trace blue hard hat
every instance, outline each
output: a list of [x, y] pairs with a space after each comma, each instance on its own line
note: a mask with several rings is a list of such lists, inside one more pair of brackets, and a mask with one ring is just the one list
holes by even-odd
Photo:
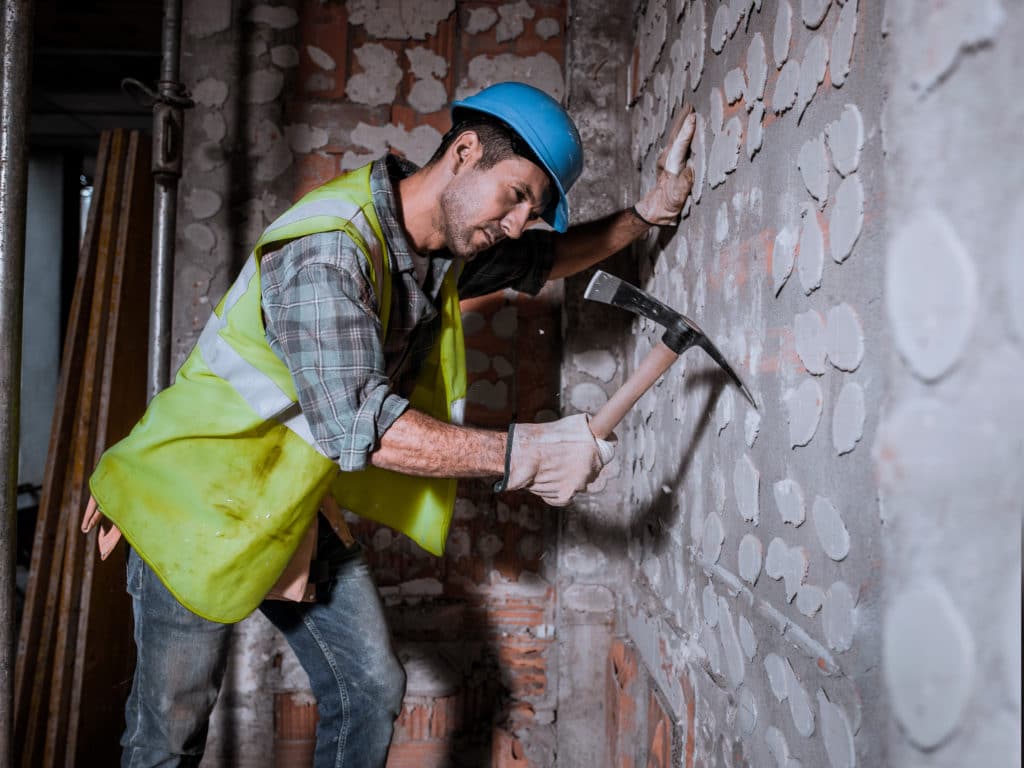
[[463, 111], [472, 110], [498, 118], [515, 131], [531, 149], [557, 188], [558, 196], [544, 212], [541, 217], [559, 233], [567, 230], [569, 219], [569, 208], [566, 195], [583, 170], [583, 151], [581, 139], [574, 123], [560, 103], [540, 89], [518, 82], [503, 82], [491, 86], [470, 97], [454, 102], [452, 106], [452, 117], [455, 124], [466, 117]]

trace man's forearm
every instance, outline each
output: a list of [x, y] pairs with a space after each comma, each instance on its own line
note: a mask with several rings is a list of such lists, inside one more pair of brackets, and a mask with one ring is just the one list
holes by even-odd
[[557, 279], [574, 274], [590, 267], [617, 252], [648, 232], [651, 226], [637, 217], [631, 210], [627, 209], [600, 219], [571, 227], [564, 235], [554, 238], [554, 263], [548, 279]]
[[458, 426], [439, 421], [421, 412], [410, 409], [404, 412], [382, 436], [379, 448], [370, 455], [370, 462], [373, 466], [411, 475], [434, 477], [476, 477], [499, 476], [504, 475], [507, 434], [503, 432]]

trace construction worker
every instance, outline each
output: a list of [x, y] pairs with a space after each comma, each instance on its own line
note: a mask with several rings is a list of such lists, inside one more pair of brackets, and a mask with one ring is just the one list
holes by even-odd
[[307, 672], [318, 703], [316, 766], [383, 766], [404, 690], [405, 674], [392, 649], [381, 605], [361, 549], [347, 531], [341, 507], [389, 525], [441, 555], [454, 504], [456, 477], [500, 477], [498, 489], [526, 489], [553, 505], [563, 505], [593, 481], [612, 455], [612, 445], [595, 439], [583, 414], [539, 424], [513, 424], [506, 433], [459, 426], [466, 381], [459, 300], [508, 287], [535, 294], [546, 281], [575, 273], [618, 251], [654, 226], [676, 224], [692, 184], [692, 171], [683, 167], [694, 126], [692, 112], [683, 109], [670, 134], [654, 185], [632, 209], [570, 228], [567, 193], [584, 168], [579, 132], [562, 106], [541, 91], [522, 83], [501, 83], [452, 105], [453, 126], [423, 169], [392, 155], [333, 180], [307, 194], [264, 232], [238, 278], [221, 301], [172, 385], [156, 397], [130, 435], [105, 453], [90, 480], [92, 496], [82, 530], [107, 517], [113, 525], [98, 537], [105, 557], [123, 532], [131, 546], [127, 585], [133, 601], [138, 658], [123, 740], [123, 766], [198, 765], [229, 651], [230, 626], [258, 608], [282, 631]]

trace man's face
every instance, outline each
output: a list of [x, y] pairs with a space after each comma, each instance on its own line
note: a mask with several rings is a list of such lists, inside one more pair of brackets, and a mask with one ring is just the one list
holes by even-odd
[[442, 193], [440, 200], [446, 245], [453, 254], [468, 260], [506, 237], [518, 238], [527, 226], [537, 221], [547, 204], [549, 191], [548, 177], [542, 169], [520, 156], [501, 161], [489, 169], [480, 170], [475, 163], [461, 167]]

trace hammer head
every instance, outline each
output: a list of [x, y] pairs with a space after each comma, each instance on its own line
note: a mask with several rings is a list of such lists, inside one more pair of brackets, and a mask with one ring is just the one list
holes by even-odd
[[699, 346], [722, 368], [751, 404], [757, 406], [751, 394], [736, 372], [700, 327], [690, 319], [670, 308], [640, 289], [599, 269], [591, 280], [584, 294], [585, 298], [612, 305], [651, 319], [666, 329], [662, 341], [674, 352], [679, 355], [691, 346]]

